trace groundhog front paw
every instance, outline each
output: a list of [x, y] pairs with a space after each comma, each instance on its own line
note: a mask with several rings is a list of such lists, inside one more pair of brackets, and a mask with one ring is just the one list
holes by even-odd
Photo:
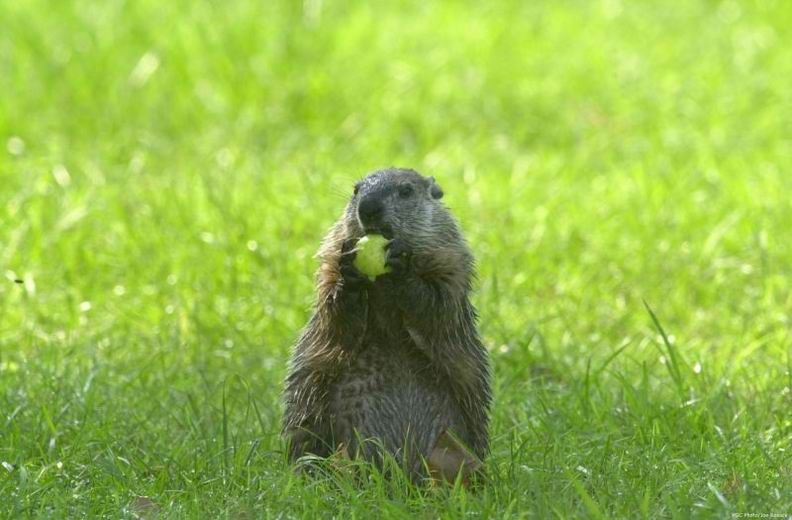
[[359, 290], [369, 283], [369, 279], [354, 266], [354, 262], [356, 255], [355, 247], [358, 239], [346, 239], [342, 245], [339, 266], [339, 270], [341, 274], [343, 287], [353, 290]]
[[410, 263], [412, 252], [408, 245], [403, 241], [397, 238], [389, 242], [386, 248], [386, 265], [389, 266], [392, 272], [397, 275], [402, 274], [406, 271]]

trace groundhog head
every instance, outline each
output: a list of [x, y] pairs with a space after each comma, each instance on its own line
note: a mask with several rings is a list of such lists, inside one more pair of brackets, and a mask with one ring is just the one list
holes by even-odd
[[346, 210], [346, 220], [350, 234], [361, 236], [367, 234], [380, 234], [389, 239], [398, 238], [409, 243], [420, 242], [422, 238], [437, 240], [438, 231], [448, 219], [448, 214], [441, 202], [443, 192], [433, 177], [425, 177], [413, 170], [392, 168], [373, 172], [355, 184], [353, 194]]

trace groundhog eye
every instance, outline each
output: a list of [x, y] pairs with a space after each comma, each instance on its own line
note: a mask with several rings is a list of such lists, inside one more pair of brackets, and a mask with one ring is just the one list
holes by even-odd
[[399, 194], [402, 198], [406, 198], [411, 196], [414, 192], [414, 187], [410, 184], [404, 184], [400, 186], [399, 187]]
[[357, 195], [359, 192], [360, 187], [359, 184], [357, 184], [354, 186], [353, 195]]

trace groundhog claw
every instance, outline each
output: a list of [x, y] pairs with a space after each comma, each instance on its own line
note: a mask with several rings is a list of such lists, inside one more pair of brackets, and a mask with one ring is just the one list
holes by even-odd
[[350, 238], [343, 241], [341, 249], [341, 261], [343, 262], [348, 260], [350, 262], [354, 261], [355, 255], [356, 255], [355, 248], [359, 239], [355, 238]]

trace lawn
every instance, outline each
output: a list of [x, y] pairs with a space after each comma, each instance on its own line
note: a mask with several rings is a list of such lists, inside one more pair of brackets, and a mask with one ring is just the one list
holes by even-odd
[[[11, 518], [122, 517], [200, 518], [337, 517], [342, 518], [659, 517], [728, 517], [734, 514], [792, 515], [792, 7], [784, 0], [441, 2], [66, 1], [22, 0], [0, 4], [0, 514]], [[476, 492], [383, 482], [374, 472], [358, 484], [342, 474], [313, 479], [297, 476], [284, 461], [279, 397], [290, 348], [310, 313], [318, 242], [344, 207], [354, 181], [372, 169], [393, 165], [413, 167], [437, 178], [478, 259], [479, 278], [474, 298], [495, 371], [490, 481]]]

